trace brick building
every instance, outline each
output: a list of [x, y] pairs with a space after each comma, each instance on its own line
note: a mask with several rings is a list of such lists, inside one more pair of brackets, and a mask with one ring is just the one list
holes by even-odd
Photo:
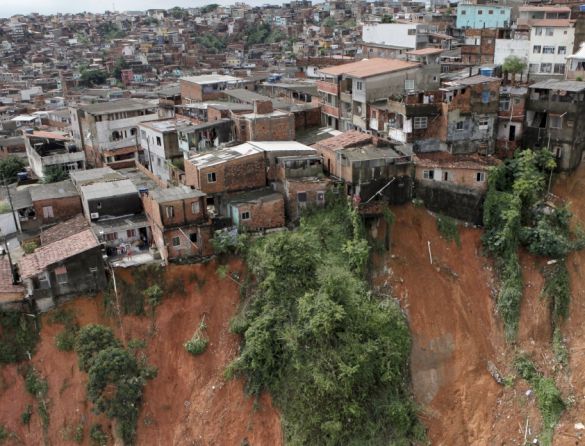
[[83, 212], [80, 196], [70, 179], [61, 182], [46, 184], [29, 188], [37, 222], [41, 226], [52, 224], [69, 219]]
[[295, 139], [295, 119], [293, 114], [291, 113], [273, 109], [272, 101], [254, 101], [253, 105], [254, 109], [252, 113], [248, 113], [240, 114], [232, 113], [232, 118], [235, 124], [236, 139], [241, 142], [250, 141], [290, 141]]
[[231, 219], [234, 225], [243, 227], [247, 230], [254, 231], [283, 227], [286, 223], [284, 201], [282, 194], [275, 192], [270, 188], [265, 188], [231, 195], [226, 204], [226, 210], [222, 213]]
[[207, 215], [205, 193], [184, 186], [166, 189], [159, 189], [142, 195], [144, 209], [152, 230], [152, 237], [163, 259], [167, 260], [187, 256], [210, 256], [213, 251], [211, 243], [211, 223]]
[[230, 88], [239, 88], [243, 80], [236, 77], [224, 75], [211, 74], [207, 75], [184, 77], [180, 79], [180, 90], [183, 104], [187, 104], [193, 102], [199, 102], [225, 99], [225, 95], [223, 91]]

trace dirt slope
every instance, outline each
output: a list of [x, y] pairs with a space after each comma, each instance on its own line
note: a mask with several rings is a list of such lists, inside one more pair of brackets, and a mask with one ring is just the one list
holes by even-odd
[[[149, 317], [124, 317], [121, 331], [115, 321], [104, 317], [100, 299], [86, 298], [77, 299], [66, 305], [74, 310], [80, 323], [102, 323], [114, 327], [121, 339], [145, 339], [148, 345], [146, 352], [150, 363], [158, 367], [158, 376], [146, 385], [143, 408], [138, 425], [137, 445], [240, 445], [247, 439], [250, 445], [280, 445], [282, 436], [279, 415], [272, 406], [268, 396], [263, 396], [256, 407], [253, 400], [244, 395], [242, 381], [226, 381], [222, 378], [224, 369], [237, 352], [238, 338], [228, 333], [228, 324], [237, 307], [239, 296], [237, 284], [228, 279], [220, 280], [215, 272], [217, 265], [211, 263], [206, 265], [170, 266], [168, 272], [172, 277], [181, 276], [186, 284], [184, 295], [166, 298], [157, 309], [154, 325]], [[84, 427], [84, 444], [88, 444], [89, 428], [96, 420], [109, 427], [108, 421], [92, 414], [90, 405], [85, 400], [86, 375], [78, 370], [75, 353], [61, 353], [54, 347], [54, 335], [62, 330], [61, 326], [44, 323], [39, 348], [33, 359], [33, 363], [43, 376], [48, 377], [51, 421], [44, 443], [53, 445], [74, 444], [72, 431], [81, 422]], [[23, 381], [15, 365], [0, 369], [0, 422], [17, 435], [10, 443], [32, 445], [43, 444], [43, 435], [36, 409], [29, 428], [22, 425], [20, 415], [27, 404], [35, 404], [25, 390]], [[194, 358], [184, 350], [183, 343], [191, 337], [203, 315], [205, 315], [210, 343], [206, 353]], [[236, 270], [242, 266], [234, 261], [230, 267]]]

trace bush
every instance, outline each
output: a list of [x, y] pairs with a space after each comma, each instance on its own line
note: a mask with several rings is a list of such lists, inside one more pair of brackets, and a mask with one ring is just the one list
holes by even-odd
[[193, 355], [198, 355], [203, 353], [206, 349], [208, 345], [209, 341], [207, 337], [204, 333], [207, 327], [203, 319], [200, 323], [198, 328], [192, 338], [185, 343], [184, 346], [185, 350]]
[[93, 424], [90, 429], [90, 440], [92, 446], [107, 446], [108, 442], [108, 436], [103, 430], [101, 424]]
[[28, 359], [28, 354], [32, 355], [36, 347], [39, 337], [33, 318], [29, 317], [22, 313], [17, 311], [0, 311], [0, 363], [4, 364], [18, 362]]
[[0, 424], [0, 443], [4, 443], [10, 436], [10, 432], [7, 430], [5, 426]]
[[67, 329], [55, 335], [55, 344], [58, 350], [65, 352], [70, 352], [74, 350], [76, 337], [76, 332], [72, 330]]
[[22, 248], [25, 254], [32, 254], [39, 246], [39, 244], [35, 241], [29, 241], [22, 244]]
[[83, 371], [88, 372], [92, 365], [95, 357], [101, 351], [111, 347], [119, 347], [120, 343], [116, 338], [112, 330], [108, 327], [97, 325], [86, 325], [80, 329], [76, 337], [74, 349], [78, 356], [79, 368]]
[[31, 404], [28, 404], [25, 409], [23, 413], [21, 415], [21, 423], [28, 426], [30, 423], [32, 415], [33, 410]]

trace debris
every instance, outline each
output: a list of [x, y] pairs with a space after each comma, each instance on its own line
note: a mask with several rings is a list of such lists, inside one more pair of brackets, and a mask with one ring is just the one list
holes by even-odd
[[585, 425], [583, 423], [579, 422], [577, 423], [575, 423], [574, 428], [577, 430], [583, 430], [585, 429]]
[[504, 381], [503, 377], [502, 376], [493, 362], [489, 361], [487, 363], [487, 367], [488, 371], [494, 379], [498, 384], [503, 385]]
[[532, 392], [531, 388], [530, 390], [529, 388], [525, 393], [526, 396], [529, 397], [531, 396]]

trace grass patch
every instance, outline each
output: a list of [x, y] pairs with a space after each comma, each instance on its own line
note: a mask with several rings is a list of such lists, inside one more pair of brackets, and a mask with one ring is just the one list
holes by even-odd
[[535, 391], [538, 406], [543, 419], [543, 429], [539, 444], [546, 446], [551, 445], [555, 427], [566, 407], [561, 394], [552, 378], [544, 377], [536, 368], [534, 364], [526, 354], [520, 354], [515, 360], [515, 367], [520, 377], [528, 381]]
[[436, 222], [437, 228], [442, 238], [449, 242], [453, 241], [460, 249], [461, 243], [460, 236], [458, 226], [456, 220], [450, 217], [438, 214], [437, 214], [436, 218]]

